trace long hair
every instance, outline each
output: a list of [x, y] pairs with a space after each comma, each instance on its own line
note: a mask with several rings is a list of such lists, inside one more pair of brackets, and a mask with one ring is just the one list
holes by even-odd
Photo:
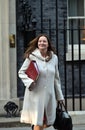
[[51, 41], [47, 35], [45, 34], [39, 34], [38, 36], [31, 41], [29, 42], [28, 47], [24, 54], [24, 58], [29, 57], [30, 54], [37, 48], [38, 48], [38, 41], [41, 36], [43, 36], [47, 38], [48, 44], [49, 45], [48, 48], [48, 52], [53, 51], [55, 53], [56, 53], [55, 48], [54, 46], [53, 48]]

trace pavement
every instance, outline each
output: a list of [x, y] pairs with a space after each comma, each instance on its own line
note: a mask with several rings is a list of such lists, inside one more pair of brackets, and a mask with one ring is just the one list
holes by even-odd
[[[6, 128], [0, 128], [0, 130], [32, 130], [31, 127], [14, 127], [8, 128], [10, 127]], [[74, 126], [73, 129], [74, 130], [85, 130], [85, 125], [76, 125], [78, 126]], [[51, 126], [51, 127], [43, 129], [46, 130], [53, 130], [55, 129]]]
[[[19, 119], [20, 121], [20, 118], [19, 117], [15, 118], [10, 118], [2, 117], [4, 118], [0, 117], [0, 130], [32, 130], [30, 126], [31, 125], [20, 123]], [[73, 124], [73, 130], [85, 130], [85, 124]], [[50, 127], [43, 129], [45, 130], [55, 130], [52, 126]], [[83, 120], [85, 121], [84, 117]]]

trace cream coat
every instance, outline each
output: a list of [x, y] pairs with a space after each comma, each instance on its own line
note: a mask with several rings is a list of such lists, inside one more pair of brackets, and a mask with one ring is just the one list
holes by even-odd
[[47, 124], [49, 125], [53, 124], [54, 120], [55, 120], [56, 104], [57, 104], [56, 100], [62, 100], [63, 98], [63, 94], [62, 94], [60, 81], [58, 67], [58, 60], [57, 56], [53, 53], [52, 54], [52, 58], [47, 62], [46, 63], [45, 58], [42, 57], [40, 52], [39, 49], [37, 49], [32, 53], [36, 56], [30, 55], [30, 59], [32, 60], [36, 60], [37, 63], [39, 68], [40, 74], [40, 75], [33, 90], [31, 91], [29, 91], [29, 87], [33, 80], [26, 76], [25, 71], [27, 68], [30, 62], [30, 61], [27, 57], [23, 64], [18, 73], [19, 73], [19, 77], [23, 80], [22, 81], [26, 87], [25, 92], [24, 98], [23, 107], [21, 114], [21, 122], [28, 123], [36, 125], [43, 125], [43, 119], [44, 111], [45, 111], [47, 119]]

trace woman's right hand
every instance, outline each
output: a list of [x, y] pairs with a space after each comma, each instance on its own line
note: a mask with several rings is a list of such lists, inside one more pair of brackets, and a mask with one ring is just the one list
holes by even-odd
[[29, 91], [32, 91], [35, 86], [36, 83], [34, 82], [33, 81], [29, 88]]

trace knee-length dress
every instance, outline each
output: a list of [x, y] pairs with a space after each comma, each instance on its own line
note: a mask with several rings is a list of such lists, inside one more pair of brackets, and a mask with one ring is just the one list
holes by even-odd
[[25, 74], [25, 72], [30, 62], [29, 58], [26, 58], [18, 73], [19, 75], [19, 76], [26, 87], [25, 90], [25, 92], [23, 104], [23, 108], [22, 108], [20, 121], [26, 123], [28, 123], [36, 125], [43, 125], [43, 118], [44, 112], [45, 112], [47, 120], [47, 125], [52, 125], [54, 123], [56, 110], [57, 100], [64, 100], [63, 95], [62, 93], [60, 80], [58, 68], [58, 59], [56, 55], [52, 52], [52, 58], [47, 62], [45, 58], [43, 57], [42, 56], [39, 50], [40, 49], [35, 49], [30, 56], [29, 56], [31, 60], [36, 60], [38, 67], [40, 72], [38, 80], [36, 82], [32, 91], [29, 91], [29, 88], [32, 82], [35, 82]]

